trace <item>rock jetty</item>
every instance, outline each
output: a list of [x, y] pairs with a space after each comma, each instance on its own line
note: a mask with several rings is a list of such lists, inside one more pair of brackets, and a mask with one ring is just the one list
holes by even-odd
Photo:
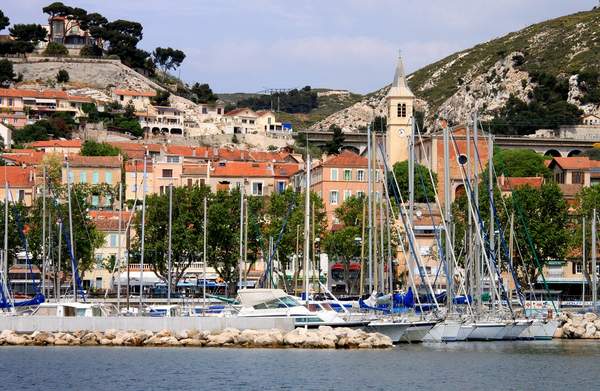
[[240, 330], [233, 328], [215, 331], [189, 330], [174, 332], [167, 330], [156, 332], [142, 330], [130, 331], [115, 330], [97, 331], [53, 332], [36, 331], [30, 334], [17, 333], [11, 330], [0, 331], [0, 345], [38, 346], [128, 346], [181, 347], [229, 347], [252, 348], [300, 348], [323, 349], [373, 349], [388, 348], [392, 346], [391, 338], [379, 333], [368, 333], [364, 331], [345, 328], [334, 328], [327, 326], [322, 326], [317, 329], [309, 330], [302, 328], [297, 328], [291, 331], [273, 330]]
[[576, 313], [569, 313], [563, 312], [560, 316], [561, 326], [557, 330], [555, 334], [555, 338], [576, 339], [600, 339], [600, 319], [597, 314], [593, 313], [578, 314]]

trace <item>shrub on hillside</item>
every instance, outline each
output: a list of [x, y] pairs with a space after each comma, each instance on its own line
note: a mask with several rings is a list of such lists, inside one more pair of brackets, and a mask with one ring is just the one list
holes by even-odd
[[44, 52], [44, 55], [51, 56], [67, 56], [69, 53], [67, 48], [63, 45], [59, 43], [55, 42], [49, 42]]
[[70, 76], [68, 72], [66, 70], [62, 69], [57, 73], [56, 79], [58, 83], [66, 83], [70, 80]]

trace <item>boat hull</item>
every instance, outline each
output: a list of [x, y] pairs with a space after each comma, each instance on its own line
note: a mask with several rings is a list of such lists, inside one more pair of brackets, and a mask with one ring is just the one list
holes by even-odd
[[400, 342], [411, 343], [418, 343], [423, 342], [424, 338], [429, 332], [438, 322], [412, 322], [405, 332], [403, 336], [401, 337]]
[[543, 321], [536, 320], [526, 329], [520, 334], [518, 338], [522, 340], [549, 340], [553, 339], [554, 334], [558, 326], [558, 321], [555, 320]]
[[519, 336], [527, 329], [531, 326], [532, 322], [533, 321], [521, 321], [517, 320], [508, 328], [506, 333], [503, 339], [506, 340], [514, 340], [519, 339]]
[[482, 323], [474, 323], [474, 329], [470, 335], [466, 340], [473, 341], [481, 341], [502, 340], [507, 331], [506, 323], [494, 322], [484, 322]]
[[445, 321], [435, 325], [428, 333], [425, 337], [423, 341], [426, 342], [451, 342], [458, 341], [461, 327], [463, 323], [451, 321]]
[[406, 331], [410, 326], [410, 323], [379, 322], [370, 322], [366, 328], [367, 331], [372, 331], [380, 333], [390, 337], [393, 343], [399, 343], [404, 335]]

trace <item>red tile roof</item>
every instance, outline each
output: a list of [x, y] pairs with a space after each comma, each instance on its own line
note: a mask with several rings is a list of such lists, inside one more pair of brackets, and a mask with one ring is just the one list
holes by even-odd
[[583, 170], [591, 168], [590, 158], [586, 157], [581, 157], [555, 157], [550, 164], [552, 168], [554, 163], [558, 165], [564, 170]]
[[[143, 172], [143, 160], [130, 160], [126, 162], [125, 167], [125, 171], [128, 172]], [[146, 165], [146, 169], [147, 173], [151, 171], [153, 166], [151, 160], [147, 160]]]
[[8, 88], [10, 89], [0, 88], [0, 97], [34, 98], [57, 99], [64, 99], [74, 101], [86, 102], [90, 102], [93, 100], [89, 97], [85, 96], [71, 95], [67, 92], [62, 90], [44, 90], [40, 91], [34, 90], [20, 89]]
[[302, 170], [301, 169], [301, 165], [296, 163], [274, 163], [274, 176], [279, 177], [283, 177], [288, 178]]
[[32, 148], [38, 149], [39, 148], [81, 148], [83, 144], [83, 141], [79, 139], [74, 139], [72, 140], [57, 140], [37, 141], [27, 144]]
[[4, 186], [5, 181], [8, 182], [9, 188], [22, 188], [33, 187], [34, 183], [33, 178], [33, 168], [14, 166], [5, 166], [0, 168], [0, 185]]
[[523, 186], [530, 186], [534, 188], [540, 188], [544, 181], [544, 177], [501, 177], [497, 180], [500, 182], [500, 187], [502, 191], [511, 191]]
[[225, 162], [217, 162], [212, 167], [211, 176], [216, 177], [236, 177], [240, 178], [247, 177], [273, 177], [274, 175], [273, 165], [269, 163], [241, 162], [243, 161], [229, 161]]
[[269, 162], [267, 161], [276, 162], [285, 162], [290, 155], [288, 152], [284, 152], [262, 151], [250, 151], [250, 157], [255, 161], [262, 161]]
[[25, 150], [27, 152], [16, 152], [19, 150], [12, 150], [12, 152], [3, 154], [0, 156], [6, 161], [13, 162], [14, 164], [30, 166], [34, 166], [39, 165], [43, 162], [44, 152]]
[[224, 114], [226, 116], [234, 116], [239, 114], [245, 111], [249, 111], [252, 113], [257, 114], [252, 109], [248, 108], [236, 108], [238, 109], [234, 109]]
[[174, 155], [191, 158], [208, 159], [213, 158], [213, 148], [207, 147], [194, 147], [179, 145], [168, 145], [166, 148], [166, 153], [170, 155]]
[[115, 89], [114, 92], [116, 95], [133, 96], [148, 97], [152, 97], [156, 96], [156, 92], [154, 91], [138, 91], [123, 89]]
[[121, 156], [83, 156], [75, 154], [69, 154], [68, 159], [70, 167], [93, 167], [116, 168], [121, 168]]
[[367, 158], [361, 156], [353, 152], [346, 150], [344, 150], [337, 155], [328, 157], [322, 164], [322, 166], [329, 167], [339, 167], [343, 168], [350, 167], [368, 167], [368, 162]]
[[[118, 223], [119, 215], [119, 211], [115, 210], [90, 210], [89, 215], [92, 219], [97, 220], [116, 220]], [[123, 229], [125, 226], [132, 213], [131, 211], [125, 211], [125, 209], [122, 213]]]
[[183, 165], [182, 174], [183, 175], [203, 175], [205, 176], [207, 172], [207, 164], [191, 164], [187, 165]]

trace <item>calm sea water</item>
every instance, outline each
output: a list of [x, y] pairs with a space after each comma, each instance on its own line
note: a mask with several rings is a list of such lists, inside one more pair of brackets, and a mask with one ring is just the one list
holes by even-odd
[[441, 345], [405, 345], [382, 351], [343, 351], [185, 348], [37, 347], [0, 347], [0, 390], [252, 390], [460, 390], [592, 390], [600, 388], [600, 342], [550, 342], [461, 343]]

